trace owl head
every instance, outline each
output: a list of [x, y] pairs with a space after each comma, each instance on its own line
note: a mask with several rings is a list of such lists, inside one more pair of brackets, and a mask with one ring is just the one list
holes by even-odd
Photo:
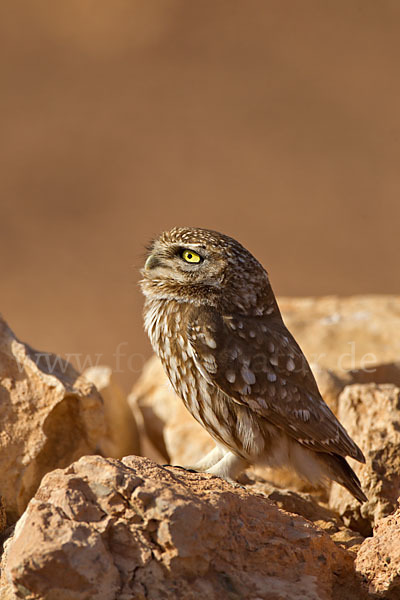
[[237, 241], [221, 233], [201, 228], [175, 228], [162, 234], [149, 244], [149, 253], [142, 273], [143, 279], [141, 283], [144, 294], [149, 297], [190, 302], [196, 304], [209, 304], [221, 307], [226, 305], [240, 312], [251, 312], [259, 308], [269, 286], [267, 274], [259, 262]]

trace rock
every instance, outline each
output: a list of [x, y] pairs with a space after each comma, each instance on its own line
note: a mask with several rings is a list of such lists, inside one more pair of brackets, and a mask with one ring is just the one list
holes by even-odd
[[360, 480], [369, 501], [361, 505], [341, 486], [333, 483], [329, 505], [341, 515], [346, 525], [361, 532], [365, 535], [370, 535], [372, 527], [379, 519], [392, 513], [397, 508], [397, 499], [400, 495], [400, 388], [389, 384], [356, 384], [345, 388], [339, 399], [338, 417], [354, 440], [360, 447], [366, 458], [366, 465], [350, 461]]
[[164, 428], [166, 423], [172, 419], [178, 406], [181, 401], [175, 394], [163, 370], [160, 362], [156, 356], [153, 356], [146, 364], [140, 377], [128, 398], [129, 404], [135, 416], [140, 429], [141, 441], [147, 438], [147, 443], [150, 442], [163, 462], [170, 459], [165, 443], [164, 434]]
[[303, 493], [287, 489], [278, 489], [272, 484], [261, 479], [257, 478], [257, 481], [247, 481], [246, 489], [254, 493], [260, 493], [272, 501], [277, 506], [285, 511], [299, 515], [312, 522], [318, 527], [328, 533], [333, 541], [342, 547], [354, 553], [356, 553], [364, 539], [360, 534], [345, 527], [343, 522], [337, 514], [326, 506], [317, 501], [314, 494]]
[[400, 362], [395, 363], [387, 363], [372, 365], [367, 369], [357, 369], [349, 371], [346, 379], [343, 380], [347, 385], [355, 383], [390, 383], [394, 384], [398, 387], [400, 387]]
[[334, 372], [333, 370], [323, 368], [316, 364], [310, 364], [322, 396], [333, 412], [337, 415], [338, 405], [338, 400], [341, 393], [347, 385], [352, 385], [356, 383], [392, 383], [400, 388], [400, 363], [371, 364], [367, 369], [355, 369], [347, 371]]
[[107, 431], [106, 438], [101, 442], [100, 450], [102, 455], [117, 458], [133, 454], [140, 455], [140, 443], [138, 430], [134, 416], [128, 403], [127, 396], [119, 386], [113, 381], [111, 368], [107, 366], [96, 366], [88, 368], [84, 371], [83, 376], [89, 381], [94, 384], [103, 397]]
[[2, 591], [12, 598], [39, 598], [43, 600], [130, 600], [209, 599], [322, 600], [340, 599], [359, 600], [364, 597], [355, 575], [351, 555], [333, 543], [329, 536], [301, 517], [282, 511], [264, 497], [236, 488], [213, 476], [186, 472], [176, 468], [165, 469], [144, 458], [128, 457], [121, 461], [88, 455], [67, 468], [47, 474], [16, 528], [14, 536], [7, 542], [3, 562]]
[[215, 443], [209, 434], [191, 415], [187, 410], [180, 399], [179, 403], [172, 418], [164, 425], [164, 438], [167, 451], [170, 458], [170, 464], [187, 466], [194, 465], [214, 447]]
[[7, 520], [6, 513], [4, 505], [4, 503], [1, 497], [0, 498], [0, 534], [6, 529], [7, 525]]
[[397, 362], [400, 356], [400, 296], [367, 295], [345, 298], [333, 297], [311, 298], [279, 298], [279, 304], [286, 324], [299, 343], [310, 362], [331, 370], [338, 374], [357, 369], [367, 370], [375, 364]]
[[1, 421], [0, 444], [0, 488], [10, 524], [23, 512], [28, 502], [35, 492], [44, 474], [58, 467], [64, 467], [83, 455], [95, 452], [105, 433], [103, 402], [95, 387], [78, 374], [70, 364], [55, 354], [36, 351], [16, 338], [4, 320], [0, 316], [0, 399]]
[[329, 369], [322, 367], [316, 363], [311, 363], [310, 365], [318, 386], [320, 392], [324, 400], [328, 405], [332, 411], [336, 414], [337, 410], [338, 397], [346, 385], [345, 374], [340, 373], [340, 375]]
[[358, 553], [355, 565], [357, 570], [362, 576], [365, 583], [370, 593], [377, 594], [379, 598], [384, 598], [387, 600], [398, 600], [400, 597], [400, 510], [397, 510], [394, 514], [382, 519], [375, 525], [373, 537], [367, 538], [363, 543]]

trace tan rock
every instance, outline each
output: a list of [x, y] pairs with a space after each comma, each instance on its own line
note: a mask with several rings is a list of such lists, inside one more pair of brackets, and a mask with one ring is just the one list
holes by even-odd
[[163, 461], [169, 461], [169, 455], [165, 444], [164, 433], [164, 428], [166, 423], [173, 419], [175, 412], [181, 401], [174, 392], [163, 370], [160, 362], [156, 356], [153, 356], [145, 365], [141, 376], [133, 388], [128, 400], [130, 406], [141, 430], [141, 440], [146, 437]]
[[145, 458], [129, 457], [121, 461], [88, 455], [64, 470], [57, 470], [47, 475], [17, 526], [14, 537], [8, 541], [3, 559], [3, 589], [14, 594], [13, 598], [39, 598], [43, 600], [115, 600], [170, 600], [194, 600], [205, 597], [210, 599], [321, 600], [339, 599], [360, 600], [363, 596], [355, 577], [351, 555], [333, 543], [328, 535], [300, 517], [282, 511], [264, 497], [235, 488], [215, 477], [186, 472], [175, 468], [164, 469]]
[[2, 498], [0, 496], [0, 534], [6, 529], [7, 525], [7, 521], [6, 512]]
[[121, 458], [128, 455], [135, 454], [140, 455], [140, 443], [138, 430], [136, 422], [125, 393], [114, 381], [112, 375], [112, 369], [107, 366], [96, 366], [88, 368], [84, 371], [83, 376], [89, 381], [94, 384], [103, 397], [107, 430], [107, 434], [100, 446], [100, 450], [103, 455], [115, 458]]
[[372, 365], [399, 361], [400, 353], [400, 296], [366, 295], [343, 298], [336, 297], [308, 298], [279, 298], [279, 304], [286, 324], [301, 346], [310, 362], [331, 370], [340, 375], [348, 370], [371, 368]]
[[279, 489], [273, 484], [257, 478], [256, 481], [247, 481], [246, 489], [254, 493], [261, 493], [273, 502], [277, 506], [285, 511], [299, 515], [310, 521], [323, 530], [328, 533], [333, 541], [342, 547], [356, 553], [364, 539], [359, 533], [346, 528], [340, 517], [333, 511], [323, 504], [319, 503], [314, 494], [305, 493], [294, 491], [290, 489]]
[[352, 385], [358, 383], [391, 383], [400, 387], [400, 363], [389, 363], [369, 365], [367, 369], [354, 369], [347, 371], [342, 370], [337, 372], [330, 370], [312, 362], [311, 367], [319, 388], [321, 395], [334, 413], [337, 414], [339, 396], [347, 385]]
[[373, 536], [366, 539], [361, 546], [356, 559], [356, 569], [362, 577], [370, 593], [377, 594], [379, 598], [384, 598], [387, 600], [398, 600], [400, 597], [400, 510], [397, 510], [394, 514], [382, 519], [376, 524]]
[[339, 395], [343, 390], [346, 384], [348, 383], [346, 379], [346, 373], [341, 372], [340, 375], [332, 370], [322, 367], [316, 363], [311, 363], [310, 365], [318, 386], [320, 392], [324, 400], [336, 415]]
[[333, 484], [330, 497], [330, 506], [340, 514], [348, 526], [356, 528], [365, 535], [369, 535], [372, 527], [379, 519], [392, 513], [397, 508], [397, 499], [400, 493], [400, 388], [389, 384], [356, 384], [345, 388], [339, 399], [338, 416], [350, 435], [360, 447], [366, 458], [365, 466], [352, 460], [352, 465], [360, 480], [369, 501], [361, 506], [341, 485]]
[[215, 443], [208, 433], [191, 415], [184, 406], [183, 402], [179, 400], [179, 404], [176, 408], [173, 418], [166, 423], [164, 429], [164, 438], [167, 451], [170, 458], [170, 464], [176, 465], [187, 466], [195, 465], [203, 457], [215, 446]]
[[23, 512], [29, 500], [34, 494], [44, 474], [58, 467], [64, 467], [83, 455], [95, 452], [105, 432], [103, 402], [95, 387], [77, 373], [69, 363], [55, 354], [38, 352], [18, 340], [0, 316], [0, 396], [1, 418], [0, 447], [0, 488], [10, 524]]
[[356, 383], [390, 383], [394, 384], [398, 387], [400, 387], [400, 362], [395, 363], [385, 363], [372, 365], [367, 369], [358, 369], [349, 371], [346, 378], [342, 380], [348, 385]]

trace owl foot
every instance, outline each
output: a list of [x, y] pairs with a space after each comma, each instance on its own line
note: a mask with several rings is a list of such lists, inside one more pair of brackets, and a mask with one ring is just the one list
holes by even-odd
[[227, 452], [220, 461], [208, 469], [207, 468], [206, 472], [220, 477], [232, 484], [240, 486], [240, 484], [237, 484], [236, 480], [239, 476], [245, 469], [248, 465], [247, 461], [237, 456], [230, 452]]
[[228, 483], [233, 487], [237, 489], [246, 489], [246, 486], [232, 479], [221, 477], [221, 479], [222, 479]]
[[246, 486], [238, 482], [231, 478], [220, 475], [215, 474], [205, 470], [198, 469], [194, 467], [175, 465], [167, 464], [163, 464], [162, 467], [167, 468], [167, 467], [180, 469], [191, 473], [209, 473], [229, 483], [232, 487], [237, 488], [246, 489]]
[[164, 464], [163, 463], [162, 467], [169, 467], [176, 468], [187, 471], [188, 472], [193, 472], [191, 473], [199, 472], [194, 468], [190, 467], [186, 467], [178, 465]]

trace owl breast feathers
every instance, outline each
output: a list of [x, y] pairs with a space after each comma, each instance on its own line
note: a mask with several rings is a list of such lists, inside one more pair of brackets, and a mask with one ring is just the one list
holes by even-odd
[[233, 481], [249, 464], [292, 468], [301, 476], [315, 485], [335, 480], [346, 488], [361, 502], [366, 500], [357, 477], [344, 457], [348, 456], [365, 463], [362, 452], [352, 440], [323, 400], [304, 354], [284, 324], [266, 272], [258, 261], [236, 241], [220, 233], [203, 229], [176, 228], [163, 234], [151, 244], [141, 283], [145, 297], [145, 326], [154, 349], [158, 355], [175, 390], [191, 413], [216, 441], [216, 448], [202, 459], [196, 468]]

